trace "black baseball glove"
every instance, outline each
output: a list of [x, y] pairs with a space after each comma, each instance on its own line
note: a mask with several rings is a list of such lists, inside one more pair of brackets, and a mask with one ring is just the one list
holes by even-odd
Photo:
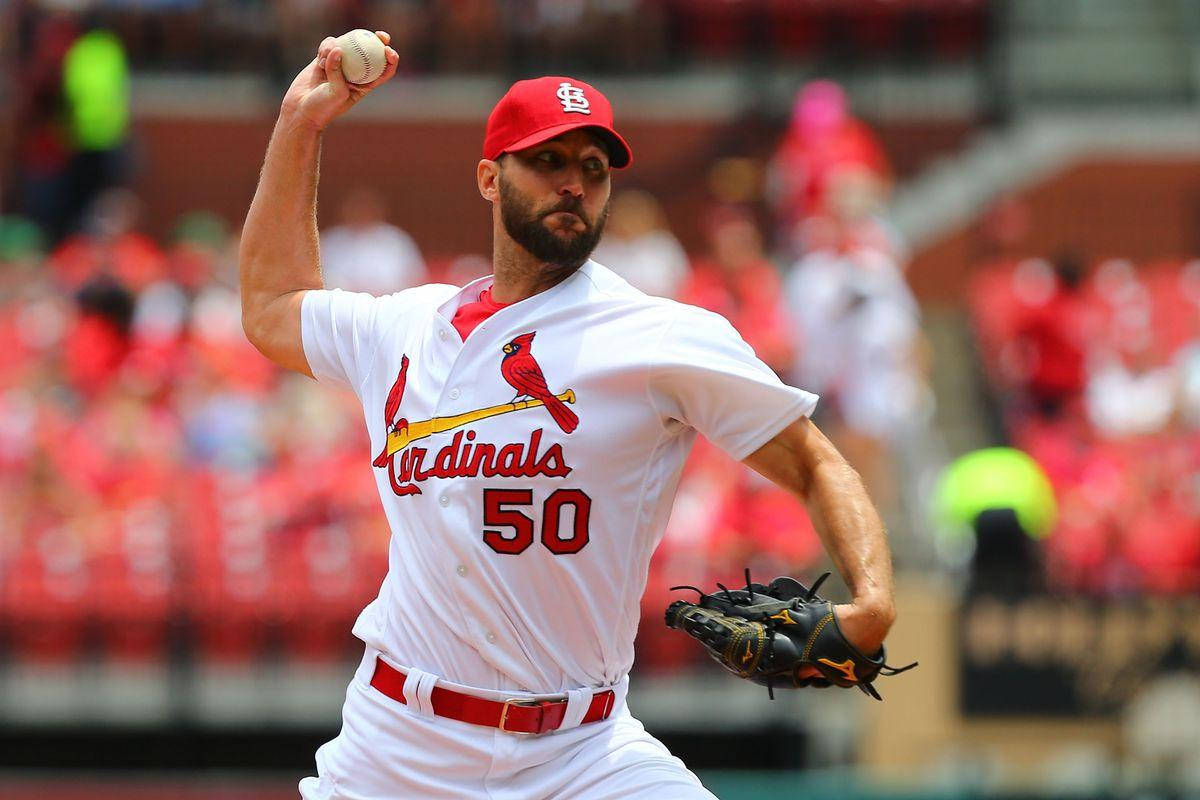
[[[747, 569], [745, 589], [729, 590], [719, 583], [720, 593], [708, 594], [693, 586], [671, 587], [699, 592], [699, 604], [676, 600], [666, 610], [666, 626], [681, 629], [704, 644], [712, 658], [733, 674], [767, 687], [772, 699], [774, 687], [856, 687], [878, 700], [882, 699], [872, 683], [880, 675], [894, 675], [917, 666], [916, 662], [898, 669], [886, 665], [883, 647], [873, 656], [864, 655], [842, 635], [831, 603], [815, 595], [817, 589], [830, 573], [824, 573], [810, 589], [791, 577], [778, 577], [768, 585], [752, 583]], [[809, 665], [819, 671], [821, 677], [799, 677], [800, 672]]]

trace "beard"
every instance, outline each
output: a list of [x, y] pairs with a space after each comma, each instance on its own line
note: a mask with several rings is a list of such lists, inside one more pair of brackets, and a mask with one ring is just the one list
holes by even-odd
[[[532, 200], [504, 181], [500, 181], [501, 216], [504, 227], [510, 237], [537, 259], [558, 269], [574, 271], [582, 266], [600, 241], [609, 213], [608, 201], [594, 223], [584, 213], [582, 199], [567, 196], [548, 209], [535, 213]], [[572, 230], [570, 238], [564, 238], [547, 227], [544, 222], [545, 218], [557, 212], [569, 212], [578, 216], [585, 226], [585, 231], [577, 233]]]

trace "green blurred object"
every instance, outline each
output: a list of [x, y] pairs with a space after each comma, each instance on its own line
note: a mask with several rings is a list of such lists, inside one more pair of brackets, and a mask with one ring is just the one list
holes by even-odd
[[1040, 539], [1049, 534], [1057, 517], [1057, 506], [1052, 485], [1045, 473], [1033, 458], [1020, 450], [1004, 447], [994, 447], [971, 452], [959, 458], [949, 465], [939, 479], [935, 494], [935, 507], [940, 518], [956, 527], [969, 528], [981, 512], [991, 509], [1012, 508], [1025, 534]]
[[124, 140], [129, 121], [129, 78], [124, 46], [116, 35], [108, 31], [94, 30], [79, 37], [71, 46], [64, 57], [63, 72], [63, 87], [68, 109], [68, 123], [73, 142], [80, 150], [99, 151], [114, 149]]
[[37, 259], [44, 255], [45, 238], [39, 227], [27, 218], [15, 217], [0, 217], [0, 261], [6, 262], [27, 259]]

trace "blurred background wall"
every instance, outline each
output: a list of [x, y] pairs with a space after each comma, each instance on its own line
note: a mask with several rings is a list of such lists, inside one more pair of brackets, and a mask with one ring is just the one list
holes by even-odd
[[721, 797], [1187, 797], [1200, 790], [1200, 0], [13, 0], [0, 7], [0, 798], [291, 797], [318, 744], [336, 734], [342, 695], [358, 655], [348, 627], [386, 570], [386, 536], [354, 401], [277, 370], [243, 341], [236, 283], [237, 238], [281, 95], [322, 37], [357, 27], [392, 31], [401, 73], [326, 134], [319, 209], [326, 283], [380, 294], [432, 280], [460, 283], [489, 272], [488, 212], [471, 183], [487, 112], [513, 79], [567, 73], [603, 87], [638, 158], [615, 179], [612, 216], [597, 258], [643, 288], [722, 312], [785, 380], [823, 395], [817, 419], [865, 478], [891, 529], [901, 610], [889, 651], [922, 667], [881, 685], [882, 705], [845, 691], [766, 695], [732, 681], [660, 622], [672, 584], [791, 574], [811, 577], [829, 566], [801, 504], [701, 442], [689, 464], [646, 591], [630, 706]]

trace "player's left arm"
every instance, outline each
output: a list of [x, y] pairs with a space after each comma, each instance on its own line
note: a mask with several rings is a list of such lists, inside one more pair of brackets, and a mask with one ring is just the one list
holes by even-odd
[[805, 416], [790, 425], [743, 461], [754, 470], [803, 499], [827, 552], [852, 593], [852, 602], [835, 607], [839, 624], [846, 637], [864, 653], [875, 653], [882, 644], [895, 619], [892, 564], [886, 529], [858, 474], [817, 427]]

